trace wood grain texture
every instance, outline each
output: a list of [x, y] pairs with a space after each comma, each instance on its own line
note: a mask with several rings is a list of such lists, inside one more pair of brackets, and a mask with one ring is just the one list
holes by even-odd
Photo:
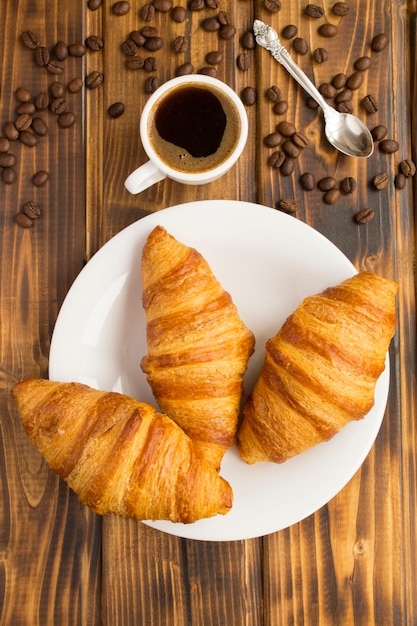
[[[249, 140], [239, 164], [217, 183], [191, 188], [166, 180], [134, 197], [122, 187], [126, 175], [146, 159], [138, 137], [140, 111], [148, 97], [144, 92], [145, 71], [127, 71], [120, 45], [132, 31], [145, 25], [138, 13], [144, 1], [132, 0], [129, 14], [115, 17], [110, 0], [91, 12], [83, 1], [8, 0], [0, 4], [0, 123], [15, 117], [14, 89], [22, 85], [37, 93], [56, 79], [34, 64], [31, 51], [22, 46], [18, 37], [24, 29], [34, 30], [45, 45], [52, 46], [56, 41], [81, 42], [91, 33], [104, 37], [104, 50], [66, 60], [62, 83], [97, 69], [105, 75], [100, 88], [66, 96], [78, 120], [73, 128], [60, 130], [52, 113], [43, 113], [50, 131], [35, 147], [11, 146], [18, 159], [18, 180], [11, 186], [0, 181], [0, 355], [0, 624], [82, 624], [168, 626], [202, 626], [227, 623], [236, 626], [379, 626], [417, 623], [416, 430], [416, 336], [414, 254], [414, 181], [398, 192], [391, 184], [400, 160], [416, 154], [416, 0], [348, 1], [349, 13], [343, 19], [332, 14], [333, 0], [318, 0], [326, 15], [318, 21], [304, 17], [305, 0], [283, 0], [279, 13], [268, 13], [261, 0], [223, 0], [217, 9], [188, 13], [186, 22], [175, 24], [168, 14], [158, 13], [151, 23], [166, 42], [156, 54], [160, 83], [172, 77], [178, 64], [192, 61], [197, 71], [206, 64], [205, 53], [218, 49], [224, 54], [217, 75], [239, 92], [248, 85], [257, 88], [257, 105], [248, 108]], [[282, 197], [295, 199], [299, 206], [295, 217], [311, 225], [333, 241], [359, 269], [372, 270], [399, 281], [398, 329], [391, 347], [391, 381], [387, 409], [378, 438], [360, 470], [327, 505], [300, 523], [267, 537], [241, 542], [210, 543], [179, 539], [132, 521], [114, 517], [98, 518], [79, 504], [75, 495], [53, 476], [25, 436], [9, 394], [13, 382], [32, 375], [47, 376], [50, 337], [60, 305], [84, 262], [117, 232], [148, 213], [195, 199], [225, 198], [255, 201], [273, 208]], [[316, 85], [329, 81], [338, 72], [352, 73], [355, 59], [369, 54], [372, 64], [352, 100], [355, 112], [372, 127], [379, 123], [387, 125], [389, 137], [399, 141], [400, 151], [390, 156], [377, 151], [370, 160], [349, 159], [333, 150], [324, 139], [321, 112], [306, 108], [304, 93], [262, 48], [250, 52], [251, 65], [247, 73], [236, 69], [236, 56], [243, 50], [238, 36], [251, 25], [255, 16], [280, 29], [294, 23], [311, 48], [327, 47], [329, 60], [318, 66], [309, 56], [294, 56]], [[291, 176], [284, 177], [266, 164], [270, 151], [262, 141], [282, 118], [292, 122], [309, 140]], [[303, 192], [298, 177], [307, 170], [317, 177], [356, 178], [356, 192], [326, 206], [320, 191]], [[224, 9], [239, 33], [229, 42], [201, 29], [202, 18]], [[41, 203], [44, 215], [28, 231], [17, 227], [12, 218], [28, 198]], [[290, 105], [286, 116], [276, 116], [264, 90], [277, 84]], [[373, 35], [384, 30], [390, 37], [389, 47], [379, 54], [369, 50]], [[318, 36], [317, 27], [326, 20], [339, 26], [339, 34], [331, 40]], [[358, 103], [369, 92], [377, 98], [379, 112], [367, 116]], [[172, 53], [172, 40], [181, 33], [189, 38], [191, 47], [183, 54]], [[352, 219], [359, 208], [373, 207], [376, 218], [360, 226]], [[370, 181], [381, 171], [390, 173], [389, 188], [376, 192]], [[43, 168], [51, 172], [47, 185], [35, 190], [30, 177]], [[106, 110], [115, 100], [125, 103], [125, 115], [111, 120]]]

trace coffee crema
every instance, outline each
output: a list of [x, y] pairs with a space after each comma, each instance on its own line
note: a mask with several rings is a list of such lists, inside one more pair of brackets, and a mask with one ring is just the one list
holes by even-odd
[[199, 84], [188, 83], [170, 90], [155, 104], [149, 117], [148, 134], [153, 149], [161, 160], [172, 169], [186, 173], [201, 173], [218, 167], [232, 154], [238, 142], [240, 131], [240, 119], [234, 103], [219, 90], [214, 87]]

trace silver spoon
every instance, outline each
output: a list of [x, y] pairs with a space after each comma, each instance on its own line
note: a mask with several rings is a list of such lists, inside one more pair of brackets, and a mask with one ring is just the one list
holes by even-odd
[[281, 63], [292, 76], [319, 105], [323, 111], [326, 136], [330, 144], [346, 155], [356, 157], [368, 157], [372, 155], [374, 148], [372, 136], [366, 125], [354, 115], [345, 113], [340, 113], [328, 104], [314, 85], [294, 61], [286, 49], [281, 43], [275, 30], [260, 20], [255, 20], [253, 28], [257, 43], [268, 50], [277, 61]]

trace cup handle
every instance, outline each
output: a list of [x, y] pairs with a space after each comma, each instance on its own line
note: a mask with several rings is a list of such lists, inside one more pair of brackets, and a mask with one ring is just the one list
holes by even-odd
[[133, 194], [137, 194], [154, 184], [164, 179], [167, 176], [152, 162], [147, 160], [147, 162], [132, 172], [127, 178], [124, 183], [125, 186], [128, 191]]

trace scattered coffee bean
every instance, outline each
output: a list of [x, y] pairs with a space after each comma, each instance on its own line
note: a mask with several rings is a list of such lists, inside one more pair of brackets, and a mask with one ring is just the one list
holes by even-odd
[[163, 44], [163, 40], [162, 38], [158, 36], [154, 36], [149, 38], [145, 41], [144, 48], [150, 52], [154, 52], [162, 48]]
[[81, 78], [79, 77], [75, 77], [69, 82], [67, 87], [69, 92], [73, 94], [81, 91], [83, 86], [83, 82]]
[[49, 90], [50, 94], [52, 98], [56, 98], [63, 97], [64, 93], [65, 93], [65, 89], [64, 85], [60, 82], [56, 81], [50, 85]]
[[280, 171], [281, 175], [286, 176], [287, 176], [291, 175], [295, 168], [296, 162], [296, 160], [290, 157], [285, 157], [284, 161], [280, 167]]
[[338, 73], [332, 78], [331, 83], [336, 89], [340, 89], [346, 86], [347, 78], [344, 73]]
[[360, 224], [364, 224], [370, 221], [374, 218], [375, 214], [374, 210], [370, 208], [364, 208], [355, 214], [354, 218], [357, 223]]
[[328, 176], [324, 177], [318, 181], [317, 186], [321, 191], [329, 191], [335, 188], [337, 184], [337, 180], [332, 177]]
[[326, 62], [328, 59], [328, 53], [326, 49], [324, 48], [316, 48], [313, 52], [313, 57], [316, 62], [320, 64]]
[[25, 145], [29, 147], [33, 147], [38, 143], [38, 139], [36, 135], [32, 132], [29, 130], [23, 130], [19, 135], [19, 140]]
[[20, 212], [15, 215], [14, 220], [20, 227], [25, 228], [29, 228], [33, 226], [33, 220], [24, 213]]
[[207, 54], [205, 58], [208, 64], [213, 65], [217, 65], [222, 62], [223, 58], [223, 54], [219, 51], [212, 51], [208, 53]]
[[88, 0], [87, 5], [90, 10], [94, 11], [98, 9], [102, 4], [102, 0]]
[[360, 101], [361, 106], [364, 108], [367, 113], [373, 113], [378, 111], [378, 107], [375, 98], [371, 95], [370, 94], [366, 96]]
[[87, 88], [92, 89], [94, 89], [98, 87], [102, 83], [104, 79], [104, 75], [100, 72], [96, 70], [94, 70], [88, 74], [85, 80], [85, 84]]
[[251, 50], [255, 48], [256, 44], [255, 36], [251, 30], [248, 30], [243, 33], [240, 39], [240, 40], [242, 47], [246, 50]]
[[283, 28], [281, 32], [281, 36], [286, 39], [291, 39], [297, 35], [298, 31], [298, 29], [296, 25], [290, 24]]
[[64, 71], [64, 66], [63, 62], [62, 62], [57, 59], [51, 59], [48, 63], [46, 67], [48, 71], [52, 74], [60, 74]]
[[157, 36], [158, 32], [156, 28], [157, 27], [150, 26], [148, 25], [141, 28], [140, 32], [145, 38], [146, 39]]
[[348, 102], [352, 100], [353, 94], [351, 89], [347, 87], [338, 92], [335, 98], [335, 101], [337, 104], [344, 103]]
[[126, 65], [128, 69], [136, 70], [141, 69], [144, 67], [144, 60], [143, 58], [139, 56], [135, 56], [135, 57], [128, 58], [126, 61]]
[[233, 38], [235, 36], [236, 32], [236, 27], [231, 24], [226, 24], [222, 26], [218, 32], [220, 38], [224, 40], [229, 40]]
[[123, 53], [127, 56], [133, 56], [136, 54], [137, 50], [137, 46], [135, 42], [132, 39], [128, 38], [128, 39], [122, 42], [121, 45], [121, 49]]
[[371, 130], [371, 134], [374, 140], [375, 141], [379, 141], [385, 138], [389, 130], [383, 125], [377, 125]]
[[219, 5], [219, 0], [205, 0], [204, 4], [207, 8], [212, 9], [217, 9]]
[[288, 102], [283, 100], [280, 101], [275, 103], [273, 110], [277, 115], [282, 115], [286, 113], [288, 109]]
[[152, 93], [158, 88], [160, 83], [159, 82], [158, 78], [154, 76], [149, 76], [145, 81], [145, 83], [144, 87], [145, 93], [149, 93], [148, 94]]
[[297, 132], [291, 136], [291, 141], [299, 148], [304, 149], [308, 144], [309, 143], [307, 137], [301, 133]]
[[101, 50], [104, 46], [104, 42], [102, 38], [98, 36], [94, 35], [90, 35], [92, 36], [87, 37], [85, 41], [85, 45], [91, 50], [93, 51], [97, 51]]
[[309, 49], [309, 45], [307, 41], [303, 38], [299, 37], [295, 37], [292, 42], [292, 46], [295, 51], [296, 52], [301, 55], [305, 55], [308, 53]]
[[39, 136], [44, 136], [46, 135], [48, 131], [48, 127], [47, 125], [42, 118], [38, 117], [34, 117], [32, 121], [32, 128], [35, 133]]
[[[157, 70], [157, 59], [152, 56], [148, 56], [150, 57], [146, 57], [143, 61], [143, 66], [146, 71], [150, 71], [152, 72]], [[140, 57], [136, 57], [137, 59]]]
[[161, 13], [167, 13], [171, 11], [172, 7], [172, 1], [170, 0], [153, 0], [153, 4], [156, 10], [157, 11]]
[[138, 47], [142, 47], [146, 41], [146, 37], [139, 31], [135, 30], [130, 32], [129, 39], [130, 39], [135, 42], [135, 43]]
[[20, 37], [23, 44], [28, 48], [33, 50], [37, 48], [40, 44], [40, 42], [36, 34], [32, 31], [28, 30], [23, 32]]
[[202, 28], [207, 32], [216, 32], [220, 30], [221, 25], [217, 17], [213, 16], [204, 19], [201, 24]]
[[282, 94], [281, 90], [278, 86], [274, 85], [270, 87], [269, 87], [265, 93], [266, 97], [273, 102], [277, 102], [281, 100], [282, 98]]
[[14, 166], [16, 162], [16, 158], [14, 154], [6, 152], [1, 152], [0, 155], [0, 167], [5, 168]]
[[249, 86], [243, 88], [240, 94], [241, 99], [243, 103], [247, 106], [253, 106], [255, 103], [257, 98], [256, 97], [256, 91], [253, 87]]
[[317, 5], [313, 4], [308, 4], [305, 8], [304, 13], [308, 16], [314, 18], [319, 18], [323, 16], [324, 12], [323, 8]]
[[199, 74], [210, 76], [214, 78], [216, 78], [218, 74], [217, 69], [213, 66], [202, 66], [198, 71]]
[[276, 13], [280, 11], [282, 6], [280, 0], [263, 0], [263, 4], [265, 9], [269, 11], [271, 13]]
[[36, 62], [39, 66], [44, 67], [48, 65], [50, 59], [50, 55], [48, 49], [44, 46], [40, 46], [35, 49], [34, 54], [34, 58]]
[[0, 137], [0, 153], [7, 152], [10, 148], [10, 143], [9, 139], [6, 138], [8, 137]]
[[130, 6], [129, 2], [121, 0], [112, 5], [112, 11], [115, 15], [120, 16], [126, 15], [130, 10]]
[[371, 64], [371, 60], [370, 57], [366, 56], [362, 56], [356, 60], [354, 64], [354, 68], [358, 71], [363, 71], [368, 70]]
[[358, 89], [362, 84], [363, 82], [363, 75], [359, 70], [358, 72], [354, 72], [347, 80], [346, 84], [349, 89], [354, 90]]
[[6, 138], [10, 141], [16, 141], [19, 137], [19, 132], [16, 127], [14, 123], [10, 121], [6, 121], [3, 127], [3, 131]]
[[294, 159], [297, 159], [299, 155], [300, 151], [300, 149], [293, 143], [291, 139], [288, 139], [284, 140], [281, 146], [282, 149], [287, 156]]
[[390, 139], [385, 139], [379, 142], [379, 149], [383, 152], [387, 154], [391, 154], [397, 152], [399, 148], [399, 144], [397, 141]]
[[330, 83], [327, 82], [320, 85], [318, 89], [319, 91], [324, 97], [329, 99], [334, 98], [337, 92], [336, 88]]
[[44, 92], [41, 92], [36, 95], [35, 100], [35, 105], [37, 110], [44, 110], [48, 108], [49, 104], [49, 97], [48, 93]]
[[50, 104], [50, 108], [51, 112], [57, 114], [55, 115], [60, 115], [65, 112], [65, 111], [67, 107], [67, 103], [65, 99], [61, 97], [57, 97], [52, 100]]
[[264, 144], [268, 147], [273, 148], [271, 147], [276, 147], [281, 144], [283, 138], [281, 134], [278, 132], [274, 132], [269, 134], [264, 137]]
[[371, 43], [371, 47], [373, 51], [378, 52], [382, 51], [387, 46], [389, 41], [389, 37], [384, 33], [379, 33], [373, 38]]
[[16, 180], [17, 176], [15, 169], [12, 167], [7, 167], [2, 169], [2, 179], [5, 184], [11, 184]]
[[174, 39], [173, 44], [173, 50], [177, 53], [183, 53], [187, 51], [189, 46], [188, 39], [181, 35], [179, 35]]
[[123, 114], [125, 110], [125, 105], [121, 102], [115, 102], [111, 105], [110, 105], [107, 111], [110, 117], [114, 118], [118, 118], [119, 117]]
[[39, 205], [35, 202], [31, 201], [26, 201], [22, 208], [22, 212], [28, 217], [32, 220], [38, 219], [41, 215], [41, 209]]
[[338, 31], [338, 27], [332, 24], [328, 23], [321, 25], [318, 29], [318, 33], [322, 36], [326, 38], [331, 38], [337, 35]]
[[84, 44], [80, 43], [73, 43], [68, 46], [68, 51], [70, 56], [77, 57], [81, 57], [85, 55], [86, 53], [86, 47]]
[[142, 6], [140, 11], [140, 15], [143, 20], [148, 22], [153, 20], [155, 18], [156, 10], [153, 4], [151, 3], [147, 3]]
[[42, 186], [47, 182], [49, 178], [49, 173], [44, 170], [40, 170], [34, 174], [32, 178], [32, 180], [33, 184], [37, 187], [41, 187]]
[[356, 180], [352, 177], [346, 177], [344, 178], [343, 178], [340, 184], [340, 189], [343, 194], [347, 195], [353, 193], [356, 189], [357, 185]]
[[237, 57], [237, 66], [240, 70], [245, 71], [249, 70], [251, 60], [250, 55], [246, 52], [241, 52]]
[[176, 72], [175, 71], [176, 76], [180, 76], [192, 74], [194, 71], [194, 66], [190, 63], [184, 63], [177, 67]]
[[32, 95], [30, 91], [27, 89], [22, 87], [18, 87], [15, 92], [15, 96], [18, 101], [22, 103], [26, 103], [30, 101], [32, 99]]
[[58, 41], [54, 47], [53, 52], [54, 56], [60, 61], [62, 61], [66, 60], [69, 54], [68, 47], [66, 43], [62, 41]]
[[15, 125], [18, 131], [22, 131], [28, 129], [31, 125], [32, 121], [32, 117], [30, 114], [24, 113], [20, 115], [19, 115], [15, 121]]
[[285, 154], [281, 151], [275, 151], [269, 156], [268, 161], [267, 160], [269, 166], [276, 169], [280, 167], [283, 163], [285, 159]]
[[206, 4], [205, 4], [204, 0], [190, 0], [190, 4], [189, 4], [191, 12], [192, 11], [199, 11], [205, 8]]
[[406, 159], [402, 161], [401, 161], [399, 166], [401, 174], [402, 173], [406, 178], [413, 177], [416, 173], [416, 167], [415, 163], [411, 160], [410, 159]]
[[58, 116], [58, 124], [60, 128], [68, 128], [72, 126], [75, 122], [75, 117], [74, 113], [69, 111], [65, 111], [65, 112]]
[[181, 23], [185, 21], [186, 17], [186, 9], [179, 5], [174, 7], [173, 8], [170, 14], [172, 20], [177, 23]]
[[296, 132], [296, 127], [290, 122], [286, 121], [282, 121], [277, 125], [276, 130], [284, 137], [288, 138], [295, 134]]
[[299, 207], [297, 202], [293, 199], [289, 198], [283, 198], [279, 200], [278, 206], [279, 208], [284, 211], [291, 214], [296, 213]]
[[389, 175], [385, 172], [384, 172], [377, 174], [373, 179], [373, 186], [378, 190], [382, 190], [386, 188], [388, 186], [389, 182]]
[[351, 103], [346, 101], [341, 101], [343, 102], [339, 102], [336, 107], [339, 112], [342, 113], [352, 113], [353, 111], [353, 107]]
[[332, 205], [330, 204], [335, 204], [339, 199], [341, 195], [341, 193], [338, 189], [334, 188], [330, 190], [325, 192], [323, 196], [323, 201], [327, 204]]
[[397, 173], [394, 179], [394, 184], [397, 189], [402, 189], [405, 187], [407, 180], [406, 176], [401, 172]]
[[342, 17], [347, 15], [349, 8], [346, 2], [337, 2], [332, 6], [332, 10], [335, 15], [342, 16]]
[[307, 191], [312, 191], [315, 187], [315, 179], [314, 175], [310, 172], [306, 172], [301, 175], [300, 179], [300, 183], [303, 189]]
[[32, 102], [24, 102], [19, 105], [16, 109], [16, 113], [19, 115], [26, 113], [30, 115], [32, 115], [36, 110], [35, 104]]

